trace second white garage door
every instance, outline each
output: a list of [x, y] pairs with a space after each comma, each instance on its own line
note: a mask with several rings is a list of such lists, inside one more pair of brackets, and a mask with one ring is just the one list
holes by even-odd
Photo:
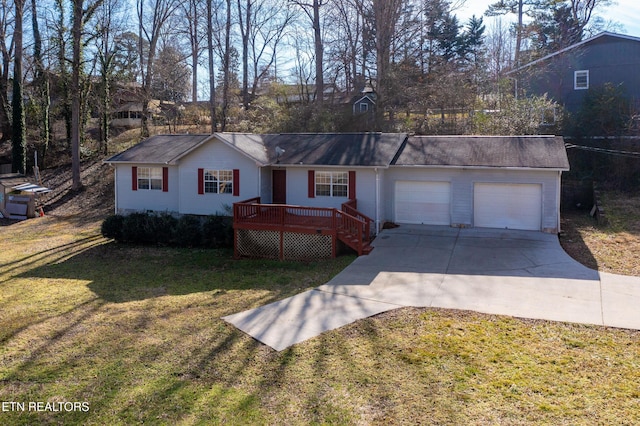
[[450, 225], [451, 221], [450, 206], [450, 182], [445, 182], [398, 181], [397, 180], [395, 190], [395, 219], [397, 223], [420, 224], [443, 225]]
[[542, 184], [508, 184], [486, 183], [475, 183], [474, 188], [474, 227], [503, 228], [523, 230], [540, 230], [542, 217]]

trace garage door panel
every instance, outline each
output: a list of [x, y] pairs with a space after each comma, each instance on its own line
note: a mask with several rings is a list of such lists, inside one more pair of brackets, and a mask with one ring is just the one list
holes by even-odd
[[442, 225], [450, 225], [450, 182], [444, 182], [401, 181], [397, 181], [395, 191], [395, 206], [396, 222], [401, 223]]
[[479, 227], [502, 228], [526, 230], [540, 230], [542, 217], [542, 184], [509, 184], [487, 183], [475, 183], [474, 188], [474, 226]]

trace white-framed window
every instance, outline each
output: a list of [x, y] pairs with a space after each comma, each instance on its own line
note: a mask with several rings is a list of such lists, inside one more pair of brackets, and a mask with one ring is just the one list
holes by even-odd
[[369, 104], [365, 102], [361, 102], [359, 105], [359, 109], [360, 113], [364, 113], [368, 112], [369, 108]]
[[204, 170], [204, 193], [227, 194], [233, 194], [233, 170]]
[[315, 171], [315, 195], [318, 196], [341, 197], [347, 197], [348, 193], [348, 172], [337, 172]]
[[137, 167], [137, 189], [142, 190], [163, 190], [163, 169], [160, 167]]
[[589, 89], [589, 70], [579, 70], [574, 72], [574, 90], [584, 90]]
[[544, 126], [551, 126], [556, 124], [557, 120], [556, 108], [551, 107], [553, 108], [546, 108], [542, 110], [541, 115], [541, 125]]

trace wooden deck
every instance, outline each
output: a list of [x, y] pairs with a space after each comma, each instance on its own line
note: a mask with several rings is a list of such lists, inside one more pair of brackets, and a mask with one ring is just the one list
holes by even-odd
[[307, 234], [313, 233], [332, 236], [333, 242], [332, 258], [336, 255], [336, 243], [338, 239], [355, 250], [359, 255], [368, 254], [373, 248], [369, 245], [372, 220], [355, 209], [355, 200], [342, 206], [343, 210], [332, 208], [322, 208], [274, 204], [261, 204], [258, 197], [238, 203], [234, 203], [233, 209], [234, 225], [234, 245], [237, 257], [237, 230], [242, 229], [287, 232]]

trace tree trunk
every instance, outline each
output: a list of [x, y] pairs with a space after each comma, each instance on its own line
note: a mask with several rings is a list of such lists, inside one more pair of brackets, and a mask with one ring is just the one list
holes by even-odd
[[26, 173], [26, 149], [25, 120], [23, 98], [22, 63], [23, 49], [23, 22], [24, 0], [15, 0], [15, 28], [14, 32], [15, 48], [13, 90], [12, 109], [13, 107], [12, 122], [12, 168], [15, 173]]
[[38, 100], [41, 110], [41, 140], [43, 147], [42, 159], [44, 162], [49, 147], [50, 139], [50, 95], [48, 75], [46, 74], [42, 58], [42, 41], [38, 25], [36, 0], [32, 0], [32, 22], [34, 42], [35, 79], [34, 83], [37, 91]]
[[514, 62], [515, 64], [515, 68], [518, 68], [520, 65], [520, 55], [522, 39], [523, 19], [523, 0], [518, 0], [518, 20], [516, 32], [516, 41]]
[[245, 16], [243, 20], [242, 13], [241, 0], [238, 0], [238, 13], [240, 24], [242, 43], [242, 85], [243, 106], [246, 111], [249, 107], [250, 102], [249, 91], [248, 59], [249, 45], [249, 36], [251, 31], [252, 19], [251, 14], [252, 0], [246, 0], [246, 5]]
[[198, 72], [199, 46], [199, 39], [198, 35], [199, 27], [199, 12], [197, 9], [198, 2], [191, 0], [193, 11], [192, 18], [193, 22], [189, 24], [192, 26], [191, 42], [192, 58], [192, 101], [195, 105], [198, 99]]
[[221, 123], [221, 131], [225, 132], [226, 126], [227, 116], [229, 105], [229, 89], [231, 65], [230, 64], [231, 57], [230, 52], [231, 47], [230, 43], [231, 25], [231, 0], [227, 0], [226, 3], [227, 10], [226, 11], [225, 38], [225, 44], [223, 64], [223, 99]]
[[321, 33], [320, 18], [320, 8], [321, 4], [320, 0], [313, 0], [313, 26], [314, 34], [315, 56], [316, 95], [316, 101], [320, 108], [323, 104], [324, 98], [323, 58], [323, 45]]
[[72, 78], [71, 82], [72, 102], [72, 137], [71, 141], [72, 155], [72, 189], [77, 190], [81, 188], [82, 184], [80, 170], [80, 137], [81, 95], [80, 79], [81, 65], [81, 52], [83, 12], [83, 0], [73, 0], [72, 52]]
[[212, 28], [213, 11], [212, 0], [207, 0], [207, 39], [209, 75], [209, 86], [210, 92], [209, 105], [211, 120], [211, 133], [215, 133], [217, 129], [216, 114], [215, 78], [214, 61], [213, 31]]

